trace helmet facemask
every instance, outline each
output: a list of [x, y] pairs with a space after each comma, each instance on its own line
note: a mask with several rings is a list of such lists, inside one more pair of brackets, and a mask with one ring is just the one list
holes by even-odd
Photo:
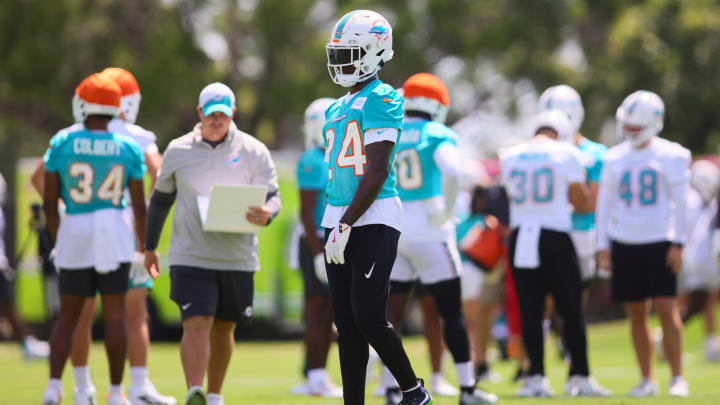
[[[368, 48], [372, 48], [373, 44], [368, 44], [364, 47], [357, 45], [337, 45], [327, 44], [326, 49], [328, 60], [328, 69], [333, 82], [344, 87], [350, 87], [371, 77], [377, 73], [384, 63], [381, 55], [386, 51], [382, 48], [373, 56]], [[348, 68], [354, 68], [352, 72], [347, 72]]]

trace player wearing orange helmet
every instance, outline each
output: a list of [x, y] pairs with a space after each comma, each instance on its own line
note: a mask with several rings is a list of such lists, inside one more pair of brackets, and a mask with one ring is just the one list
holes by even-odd
[[[144, 242], [146, 209], [144, 201], [143, 177], [145, 170], [143, 155], [136, 143], [126, 137], [108, 131], [108, 122], [120, 113], [121, 90], [115, 81], [104, 75], [92, 74], [77, 87], [73, 101], [73, 109], [81, 122], [58, 132], [52, 139], [44, 160], [45, 175], [43, 200], [51, 238], [55, 241], [55, 264], [59, 269], [60, 312], [51, 335], [50, 381], [43, 397], [43, 405], [55, 405], [60, 403], [62, 395], [61, 375], [71, 349], [71, 338], [80, 316], [85, 301], [99, 291], [103, 302], [103, 316], [105, 323], [105, 343], [110, 369], [110, 386], [108, 403], [112, 405], [129, 405], [123, 394], [122, 381], [127, 344], [127, 332], [125, 324], [125, 296], [128, 289], [130, 265], [134, 251], [135, 240]], [[130, 192], [135, 220], [135, 239], [131, 228], [124, 218], [126, 204], [125, 190]], [[58, 203], [61, 198], [65, 204], [67, 215], [60, 221]]]
[[[459, 188], [460, 172], [455, 132], [443, 124], [449, 107], [449, 95], [447, 89], [440, 79], [430, 73], [420, 73], [410, 77], [403, 86], [405, 113], [403, 130], [398, 143], [398, 158], [395, 163], [398, 176], [398, 190], [406, 218], [398, 246], [398, 255], [391, 273], [391, 297], [388, 308], [389, 321], [394, 325], [399, 325], [409, 297], [409, 292], [417, 279], [428, 288], [443, 322], [443, 333], [446, 344], [454, 359], [460, 387], [460, 404], [477, 404], [496, 403], [497, 396], [477, 389], [471, 357], [468, 336], [462, 312], [460, 276], [461, 272], [460, 259], [455, 240], [454, 225], [451, 220]], [[383, 378], [389, 404], [395, 382], [387, 369]]]

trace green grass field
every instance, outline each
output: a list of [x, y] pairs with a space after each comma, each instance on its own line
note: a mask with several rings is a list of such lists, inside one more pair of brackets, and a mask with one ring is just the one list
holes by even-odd
[[[710, 364], [704, 361], [701, 322], [695, 321], [687, 327], [685, 364], [686, 376], [691, 386], [691, 397], [683, 400], [670, 398], [664, 395], [654, 399], [629, 399], [624, 394], [639, 380], [626, 326], [623, 322], [591, 327], [590, 334], [591, 365], [593, 373], [602, 384], [614, 391], [614, 397], [598, 399], [579, 399], [560, 396], [550, 400], [517, 399], [513, 397], [517, 386], [507, 381], [515, 369], [508, 363], [497, 364], [496, 369], [503, 377], [503, 382], [483, 386], [500, 395], [502, 404], [528, 404], [533, 403], [564, 404], [720, 404], [720, 364]], [[237, 344], [223, 392], [227, 404], [342, 404], [341, 400], [299, 397], [287, 395], [287, 389], [300, 382], [302, 347], [300, 342], [269, 343], [263, 342], [242, 342]], [[24, 362], [17, 347], [7, 343], [0, 346], [0, 404], [39, 404], [46, 382], [48, 367], [46, 362]], [[150, 360], [150, 376], [160, 391], [184, 400], [185, 387], [177, 344], [155, 344], [152, 349]], [[404, 340], [418, 375], [428, 377], [430, 372], [424, 342], [419, 338], [414, 337]], [[100, 393], [107, 391], [107, 367], [102, 345], [98, 343], [93, 346], [91, 359], [94, 381]], [[556, 357], [550, 349], [547, 354], [549, 375], [556, 392], [561, 393], [565, 378], [566, 367]], [[656, 364], [656, 374], [662, 389], [666, 393], [670, 372], [666, 365]], [[328, 366], [332, 379], [339, 382], [339, 368], [336, 348], [333, 348]], [[73, 383], [71, 369], [67, 366], [64, 381], [66, 403], [71, 403]], [[367, 404], [382, 404], [384, 400], [370, 396], [377, 383], [375, 380], [368, 382]], [[456, 404], [457, 398], [436, 398], [436, 405]], [[453, 367], [446, 367], [449, 379], [454, 380]]]

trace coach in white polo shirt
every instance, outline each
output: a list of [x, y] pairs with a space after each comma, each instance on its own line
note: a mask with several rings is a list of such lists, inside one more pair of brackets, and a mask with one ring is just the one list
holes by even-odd
[[[265, 145], [253, 137], [239, 130], [232, 121], [235, 111], [235, 98], [230, 88], [220, 83], [213, 83], [203, 89], [199, 97], [198, 113], [200, 121], [191, 132], [173, 140], [165, 152], [149, 208], [146, 245], [146, 267], [154, 278], [159, 274], [157, 247], [163, 225], [172, 204], [176, 201], [170, 253], [171, 297], [181, 309], [183, 324], [183, 336], [180, 347], [181, 357], [189, 391], [186, 400], [186, 405], [223, 404], [220, 391], [234, 346], [233, 332], [236, 323], [251, 316], [253, 295], [253, 275], [259, 268], [257, 237], [253, 234], [239, 234], [208, 232], [203, 231], [197, 201], [198, 195], [209, 195], [212, 184], [263, 185], [269, 187], [266, 201], [263, 207], [253, 207], [245, 214], [248, 221], [262, 226], [267, 225], [278, 212], [281, 206], [275, 166]], [[206, 369], [208, 374], [207, 396], [202, 388]]]

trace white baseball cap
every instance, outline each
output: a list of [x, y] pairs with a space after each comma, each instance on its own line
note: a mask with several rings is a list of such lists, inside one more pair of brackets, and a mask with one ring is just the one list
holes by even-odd
[[201, 92], [199, 96], [199, 105], [202, 109], [204, 117], [216, 112], [221, 112], [230, 117], [234, 116], [235, 106], [235, 97], [232, 90], [226, 85], [220, 82], [216, 82], [206, 86]]

